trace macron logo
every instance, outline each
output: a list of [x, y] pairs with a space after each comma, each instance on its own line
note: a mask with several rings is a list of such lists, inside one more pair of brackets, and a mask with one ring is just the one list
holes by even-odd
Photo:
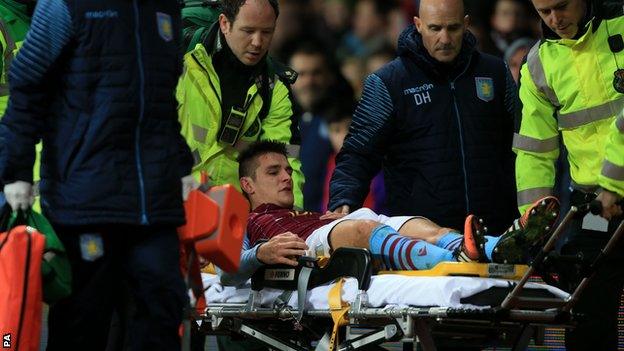
[[117, 18], [119, 15], [117, 11], [113, 10], [104, 10], [102, 11], [89, 11], [85, 13], [85, 18], [88, 19], [96, 19], [113, 18]]

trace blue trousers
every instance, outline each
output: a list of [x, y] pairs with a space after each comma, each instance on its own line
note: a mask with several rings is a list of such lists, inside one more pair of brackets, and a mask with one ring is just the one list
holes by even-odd
[[178, 330], [183, 317], [183, 311], [188, 302], [184, 283], [180, 272], [178, 236], [174, 227], [138, 226], [119, 225], [72, 227], [53, 225], [68, 254], [72, 268], [72, 295], [50, 307], [48, 351], [63, 350], [106, 350], [113, 310], [123, 308], [124, 294], [123, 282], [127, 282], [134, 311], [124, 332], [128, 337], [130, 350], [180, 350], [180, 340]]

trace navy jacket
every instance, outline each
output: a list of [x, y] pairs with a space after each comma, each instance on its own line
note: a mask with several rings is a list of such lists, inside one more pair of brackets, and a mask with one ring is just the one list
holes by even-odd
[[180, 177], [189, 173], [193, 158], [180, 134], [174, 92], [182, 65], [180, 25], [180, 9], [177, 0], [64, 0], [40, 0], [34, 13], [31, 29], [21, 49], [12, 64], [9, 77], [11, 86], [9, 107], [0, 125], [0, 175], [5, 184], [18, 180], [31, 181], [35, 144], [42, 138], [43, 144], [40, 190], [43, 209], [51, 221], [65, 225], [120, 223], [129, 224], [180, 224], [184, 221]]
[[509, 226], [516, 215], [512, 144], [514, 121], [519, 105], [515, 85], [504, 62], [498, 58], [478, 52], [475, 47], [476, 41], [470, 33], [466, 33], [460, 54], [453, 65], [445, 65], [434, 60], [423, 47], [421, 35], [411, 26], [403, 32], [399, 39], [398, 57], [367, 78], [361, 99], [342, 150], [337, 158], [337, 164], [330, 186], [330, 209], [346, 204], [353, 210], [361, 205], [372, 178], [379, 169], [383, 169], [388, 198], [388, 206], [392, 215], [418, 215], [427, 217], [442, 226], [462, 229], [466, 215], [471, 213], [484, 217], [492, 232], [501, 232]]

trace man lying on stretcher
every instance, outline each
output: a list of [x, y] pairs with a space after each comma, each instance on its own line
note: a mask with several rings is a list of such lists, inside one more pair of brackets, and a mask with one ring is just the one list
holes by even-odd
[[363, 208], [349, 214], [305, 212], [293, 210], [292, 169], [287, 160], [287, 152], [284, 144], [270, 141], [261, 141], [253, 144], [239, 156], [239, 172], [241, 188], [249, 200], [252, 208], [247, 225], [247, 237], [252, 247], [260, 240], [269, 240], [256, 249], [257, 260], [267, 263], [297, 264], [296, 257], [306, 254], [313, 256], [329, 256], [332, 251], [340, 247], [357, 247], [369, 249], [375, 258], [381, 259], [387, 268], [395, 270], [418, 270], [429, 269], [443, 261], [514, 263], [527, 263], [529, 248], [539, 244], [550, 231], [557, 218], [559, 207], [558, 199], [547, 197], [537, 202], [506, 232], [499, 237], [485, 236], [486, 228], [480, 219], [471, 214], [466, 218], [463, 235], [457, 230], [440, 227], [424, 217], [404, 216], [390, 217], [378, 215], [369, 209]]

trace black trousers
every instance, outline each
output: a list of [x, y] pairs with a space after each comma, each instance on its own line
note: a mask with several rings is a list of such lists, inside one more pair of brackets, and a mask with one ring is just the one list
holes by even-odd
[[125, 332], [129, 337], [129, 350], [180, 350], [180, 340], [178, 332], [187, 298], [179, 266], [179, 245], [175, 227], [137, 226], [113, 225], [109, 226], [69, 227], [53, 225], [66, 249], [72, 266], [72, 295], [50, 307], [48, 351], [63, 350], [105, 350], [109, 334], [112, 313], [116, 307], [123, 306], [124, 292], [122, 281], [126, 280], [135, 309]]
[[[565, 343], [567, 351], [586, 350], [618, 350], [618, 333], [617, 318], [624, 281], [624, 240], [620, 241], [614, 248], [605, 263], [600, 266], [587, 289], [583, 291], [578, 302], [573, 309], [573, 313], [581, 313], [585, 316], [581, 319], [575, 329], [567, 331]], [[594, 231], [582, 229], [582, 219], [575, 219], [570, 226], [569, 241], [561, 248], [562, 254], [573, 254], [582, 253], [585, 258], [592, 259], [600, 252], [619, 224], [621, 219], [610, 221], [608, 233]], [[581, 279], [581, 272], [578, 267], [570, 266], [562, 277], [563, 284], [570, 292], [577, 286]]]

